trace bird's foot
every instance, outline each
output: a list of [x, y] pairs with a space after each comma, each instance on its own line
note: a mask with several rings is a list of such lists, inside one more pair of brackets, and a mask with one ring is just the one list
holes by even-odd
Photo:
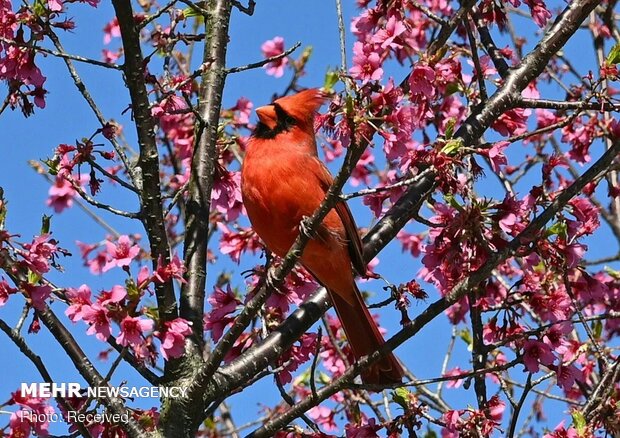
[[316, 231], [311, 229], [310, 225], [309, 224], [311, 218], [307, 216], [303, 216], [299, 226], [300, 232], [302, 234], [306, 236], [307, 238], [312, 239], [316, 236]]
[[277, 290], [276, 284], [278, 283], [278, 280], [271, 268], [267, 272], [265, 279], [265, 286], [267, 290]]

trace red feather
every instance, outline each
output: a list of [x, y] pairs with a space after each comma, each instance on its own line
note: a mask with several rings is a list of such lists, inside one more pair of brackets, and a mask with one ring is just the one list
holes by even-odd
[[[314, 88], [276, 100], [273, 104], [256, 109], [261, 124], [249, 142], [242, 169], [242, 193], [245, 206], [254, 229], [269, 249], [281, 257], [285, 256], [297, 237], [300, 223], [303, 217], [312, 215], [324, 199], [333, 179], [327, 168], [319, 161], [313, 127], [314, 115], [327, 96]], [[318, 229], [316, 237], [309, 242], [302, 255], [300, 261], [328, 291], [356, 358], [367, 355], [377, 350], [384, 341], [366, 307], [354, 280], [353, 264], [358, 272], [365, 273], [361, 242], [354, 220], [346, 204], [342, 201], [327, 215]], [[362, 377], [366, 383], [386, 384], [400, 381], [404, 372], [393, 354], [389, 354], [364, 373]]]

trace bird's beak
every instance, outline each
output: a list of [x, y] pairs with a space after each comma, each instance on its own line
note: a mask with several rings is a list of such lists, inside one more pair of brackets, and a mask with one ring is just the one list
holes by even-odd
[[266, 126], [270, 129], [274, 129], [277, 125], [277, 117], [274, 105], [266, 105], [256, 109], [256, 113], [261, 123]]

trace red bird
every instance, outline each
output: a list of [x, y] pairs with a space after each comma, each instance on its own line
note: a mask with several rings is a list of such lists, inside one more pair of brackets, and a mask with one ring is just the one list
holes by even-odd
[[[327, 97], [317, 89], [309, 89], [294, 95], [284, 97], [256, 110], [259, 122], [248, 144], [242, 168], [241, 183], [243, 201], [254, 230], [270, 250], [279, 256], [284, 257], [297, 237], [301, 220], [312, 215], [324, 199], [334, 179], [318, 157], [313, 123], [315, 114]], [[300, 262], [327, 289], [356, 359], [372, 353], [385, 343], [366, 306], [354, 280], [353, 266], [358, 273], [364, 274], [367, 268], [362, 255], [362, 245], [354, 220], [346, 203], [341, 201], [327, 215], [303, 251]], [[362, 374], [363, 382], [375, 384], [387, 384], [401, 381], [403, 371], [394, 355], [389, 354]]]

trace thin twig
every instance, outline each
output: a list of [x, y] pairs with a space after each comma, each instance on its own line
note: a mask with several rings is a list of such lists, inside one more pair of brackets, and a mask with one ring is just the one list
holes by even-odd
[[228, 74], [238, 73], [247, 70], [259, 68], [269, 63], [283, 58], [288, 56], [301, 46], [301, 42], [298, 42], [290, 48], [283, 52], [277, 55], [266, 58], [260, 61], [241, 66], [225, 69], [225, 73]]
[[76, 61], [110, 69], [118, 70], [122, 70], [122, 66], [97, 60], [76, 55], [68, 54], [62, 51], [57, 51], [34, 45], [23, 44], [0, 36], [0, 42], [15, 46], [21, 48], [32, 50], [65, 59]]

